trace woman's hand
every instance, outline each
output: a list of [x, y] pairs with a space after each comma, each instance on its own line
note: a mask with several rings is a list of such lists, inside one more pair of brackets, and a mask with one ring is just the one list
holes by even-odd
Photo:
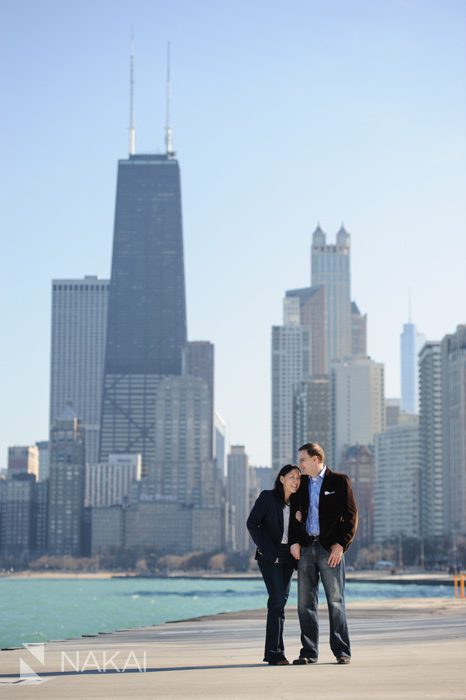
[[299, 510], [297, 511], [296, 512], [295, 517], [298, 522], [302, 522], [302, 514], [300, 510]]
[[290, 552], [292, 556], [293, 556], [295, 560], [300, 560], [300, 548], [301, 550], [300, 544], [296, 543], [290, 546]]

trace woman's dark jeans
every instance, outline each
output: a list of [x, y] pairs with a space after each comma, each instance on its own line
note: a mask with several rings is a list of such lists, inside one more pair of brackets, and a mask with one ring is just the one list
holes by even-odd
[[280, 563], [272, 564], [259, 555], [258, 564], [268, 592], [266, 635], [265, 643], [264, 662], [275, 663], [285, 657], [284, 649], [283, 634], [285, 615], [284, 609], [288, 598], [294, 566], [293, 562], [290, 558], [286, 563]]

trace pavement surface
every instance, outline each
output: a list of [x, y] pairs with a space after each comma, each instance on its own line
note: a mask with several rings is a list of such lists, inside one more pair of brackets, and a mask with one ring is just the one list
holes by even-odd
[[[466, 700], [466, 600], [442, 599], [410, 599], [393, 601], [353, 602], [347, 605], [353, 657], [349, 666], [337, 666], [328, 645], [328, 623], [325, 605], [321, 610], [321, 638], [319, 663], [309, 666], [272, 667], [261, 662], [265, 625], [265, 611], [233, 613], [64, 641], [55, 641], [25, 649], [0, 652], [0, 698], [99, 699], [242, 700], [302, 699], [327, 700]], [[286, 626], [286, 652], [290, 661], [299, 654], [299, 627], [295, 609], [288, 607]]]

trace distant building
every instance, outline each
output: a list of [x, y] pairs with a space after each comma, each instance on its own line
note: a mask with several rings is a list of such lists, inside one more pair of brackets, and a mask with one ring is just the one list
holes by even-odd
[[360, 312], [357, 304], [353, 301], [351, 304], [352, 344], [351, 355], [358, 355], [367, 356], [367, 314], [363, 315]]
[[13, 446], [8, 448], [8, 475], [9, 477], [21, 474], [33, 474], [38, 480], [39, 474], [39, 452], [36, 445], [30, 446]]
[[[169, 500], [152, 500], [139, 503], [124, 509], [124, 548], [147, 547], [163, 553], [173, 553], [180, 554], [191, 551], [219, 551], [223, 546], [223, 531], [221, 525], [222, 512], [220, 508], [201, 508], [185, 505]], [[102, 543], [105, 532], [110, 537], [103, 523], [96, 535]]]
[[125, 542], [124, 531], [124, 523], [125, 511], [123, 507], [119, 505], [92, 507], [91, 512], [91, 548], [92, 554], [102, 553], [114, 551], [124, 547]]
[[366, 357], [355, 356], [332, 362], [331, 376], [332, 408], [332, 461], [335, 468], [340, 465], [344, 450], [348, 447], [358, 444], [367, 446], [373, 444], [375, 434], [385, 430], [384, 365]]
[[403, 325], [403, 331], [400, 337], [401, 361], [401, 411], [411, 414], [417, 414], [419, 406], [418, 399], [418, 355], [425, 342], [425, 336], [417, 332], [415, 324], [410, 322]]
[[359, 445], [348, 447], [343, 454], [342, 465], [342, 471], [350, 477], [359, 513], [357, 540], [361, 545], [366, 546], [370, 545], [374, 540], [374, 504], [375, 470], [373, 450], [369, 446]]
[[0, 542], [3, 553], [28, 558], [35, 548], [35, 513], [34, 502], [36, 479], [35, 474], [24, 472], [19, 472], [12, 475], [0, 485], [2, 492], [0, 499], [0, 517], [1, 521], [0, 536]]
[[225, 477], [226, 467], [225, 461], [226, 457], [226, 424], [222, 417], [215, 411], [214, 418], [214, 457], [216, 464], [218, 477], [223, 485]]
[[106, 339], [109, 281], [95, 276], [87, 276], [82, 279], [56, 279], [52, 281], [52, 333], [50, 389], [50, 427], [62, 413], [67, 403], [71, 402], [83, 428], [86, 432], [86, 463], [96, 464], [98, 460], [98, 453], [105, 345]]
[[[180, 171], [178, 161], [171, 150], [163, 154], [130, 154], [129, 158], [119, 160], [106, 346], [100, 454], [98, 461], [103, 462], [110, 453], [120, 452], [141, 454], [143, 475], [157, 472], [159, 419], [152, 408], [158, 400], [160, 382], [164, 376], [181, 377], [183, 353], [187, 339]], [[177, 491], [183, 490], [178, 468], [175, 479]], [[206, 401], [209, 406], [209, 390], [206, 386]], [[167, 463], [171, 459], [168, 453], [165, 457]]]
[[272, 467], [276, 472], [285, 464], [293, 462], [293, 393], [297, 384], [310, 376], [309, 351], [309, 330], [300, 324], [300, 298], [286, 297], [284, 301], [284, 322], [282, 326], [272, 326], [272, 387], [271, 396], [272, 414], [271, 418], [272, 428]]
[[312, 236], [311, 259], [311, 280], [313, 286], [323, 285], [325, 290], [326, 340], [327, 362], [329, 368], [332, 360], [350, 356], [352, 351], [351, 291], [350, 278], [350, 235], [342, 225], [337, 234], [335, 245], [326, 243], [326, 235], [318, 225]]
[[299, 382], [295, 386], [293, 401], [293, 459], [296, 464], [299, 447], [307, 442], [318, 442], [330, 456], [332, 431], [331, 426], [331, 403], [330, 384], [328, 376], [315, 376], [310, 379]]
[[296, 299], [299, 303], [299, 318], [297, 315], [295, 321], [307, 330], [309, 345], [309, 373], [313, 376], [326, 374], [328, 371], [326, 345], [325, 306], [325, 287], [322, 285], [305, 288], [286, 291], [286, 300]]
[[49, 505], [49, 479], [35, 483], [34, 494], [34, 545], [36, 556], [46, 553], [48, 549], [48, 527]]
[[377, 542], [382, 542], [390, 538], [401, 536], [416, 538], [420, 533], [420, 513], [419, 480], [420, 458], [419, 423], [418, 417], [414, 415], [406, 415], [400, 424], [389, 428], [375, 437], [375, 500], [374, 537]]
[[45, 553], [47, 546], [48, 490], [48, 481], [37, 482], [34, 474], [24, 472], [16, 474], [10, 474], [7, 479], [0, 479], [0, 551], [5, 555], [11, 555], [26, 562], [32, 557]]
[[253, 474], [256, 482], [258, 491], [259, 493], [264, 490], [270, 490], [274, 488], [274, 482], [277, 475], [273, 471], [270, 467], [262, 466], [250, 466], [250, 475]]
[[213, 455], [214, 415], [214, 345], [208, 341], [188, 341], [184, 349], [183, 358], [183, 374], [199, 378], [203, 380], [208, 387], [209, 392], [210, 414], [210, 453], [209, 458], [212, 459]]
[[444, 480], [445, 458], [443, 444], [442, 415], [441, 347], [440, 342], [426, 342], [419, 355], [419, 409], [420, 431], [420, 528], [422, 537], [429, 538], [443, 535], [446, 531], [444, 513]]
[[249, 468], [248, 455], [246, 454], [244, 446], [232, 445], [230, 453], [227, 458], [227, 495], [228, 521], [227, 544], [228, 548], [234, 551], [244, 552], [249, 550], [249, 536], [246, 527], [246, 521], [249, 514]]
[[39, 470], [39, 474], [38, 481], [45, 481], [49, 476], [49, 444], [48, 440], [44, 441], [36, 442], [36, 446], [38, 450]]
[[446, 533], [466, 534], [466, 325], [459, 325], [454, 333], [445, 336], [441, 343], [441, 365], [443, 417], [442, 416], [444, 475], [444, 505]]
[[127, 502], [132, 482], [141, 478], [141, 456], [136, 454], [111, 454], [106, 462], [93, 465], [86, 464], [86, 486], [85, 505], [95, 507], [121, 505]]
[[223, 508], [218, 507], [192, 508], [192, 537], [191, 550], [196, 551], [213, 552], [218, 551], [224, 548], [225, 540], [225, 532], [222, 526], [224, 513]]
[[71, 406], [67, 406], [61, 415], [55, 421], [51, 429], [50, 438], [49, 514], [48, 545], [50, 554], [80, 556], [82, 552], [83, 542], [84, 515], [85, 475], [85, 443], [84, 430], [81, 426], [75, 413]]
[[401, 400], [397, 398], [385, 398], [385, 404], [386, 428], [390, 427], [393, 425], [398, 425], [400, 421], [401, 405]]
[[[109, 454], [129, 453], [143, 447], [149, 469], [146, 473], [153, 493], [163, 498], [167, 497], [174, 498], [181, 503], [202, 506], [218, 506], [219, 490], [214, 461], [211, 456], [211, 405], [209, 387], [202, 379], [191, 376], [174, 375], [154, 376], [148, 377], [124, 377], [112, 387], [117, 402], [126, 400], [124, 396], [130, 382], [134, 390], [137, 383], [142, 391], [150, 393], [152, 398], [148, 405], [142, 401], [133, 403], [131, 410], [136, 422], [113, 421], [111, 410], [104, 413], [103, 432], [101, 444], [101, 461], [105, 462]], [[150, 418], [142, 414], [146, 411], [150, 412], [151, 420], [150, 433], [144, 439], [139, 427]], [[106, 400], [110, 400], [111, 393], [108, 389]]]

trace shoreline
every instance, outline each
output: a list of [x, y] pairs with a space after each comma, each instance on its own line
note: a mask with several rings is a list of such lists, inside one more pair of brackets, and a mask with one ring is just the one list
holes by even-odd
[[[89, 572], [43, 571], [24, 571], [15, 573], [0, 572], [0, 579], [19, 580], [47, 579], [52, 580], [75, 580], [144, 579], [191, 579], [214, 580], [261, 580], [260, 574], [253, 572], [213, 572], [199, 571], [195, 572], [177, 571], [167, 573], [141, 574], [130, 572], [121, 573], [109, 571]], [[397, 584], [444, 585], [453, 586], [454, 576], [445, 572], [429, 572], [409, 571], [391, 574], [383, 571], [365, 570], [357, 572], [351, 572], [347, 574], [346, 579], [347, 583], [364, 583]]]

